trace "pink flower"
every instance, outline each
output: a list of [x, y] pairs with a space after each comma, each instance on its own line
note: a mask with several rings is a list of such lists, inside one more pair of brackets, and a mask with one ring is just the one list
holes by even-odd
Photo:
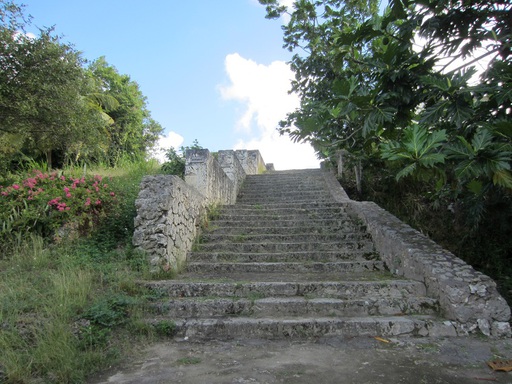
[[66, 192], [66, 197], [69, 198], [71, 198], [72, 195], [68, 192], [67, 194]]
[[115, 193], [114, 192], [110, 192], [111, 197], [112, 196], [115, 196]]
[[61, 200], [61, 197], [56, 197], [58, 198], [53, 199], [48, 202], [48, 205], [60, 205], [59, 201]]
[[61, 176], [60, 179], [60, 180], [65, 181], [66, 180], [65, 176]]
[[102, 204], [100, 203], [102, 202], [98, 199], [99, 200], [96, 200], [95, 204], [98, 205]]
[[18, 190], [20, 189], [20, 185], [16, 184], [13, 184], [13, 189]]
[[34, 178], [27, 178], [27, 179], [23, 181], [23, 185], [31, 189], [34, 188], [37, 183], [37, 180]]
[[1, 191], [1, 195], [4, 196], [8, 196], [8, 192], [3, 191], [2, 193]]
[[91, 202], [90, 198], [87, 198], [85, 203], [83, 204], [86, 206], [90, 206]]
[[64, 190], [65, 193], [69, 193], [70, 189], [67, 187], [65, 187]]

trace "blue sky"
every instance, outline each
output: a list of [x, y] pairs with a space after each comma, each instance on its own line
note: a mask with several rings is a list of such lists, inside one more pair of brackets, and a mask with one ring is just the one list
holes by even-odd
[[266, 162], [273, 162], [277, 169], [318, 167], [318, 161], [309, 145], [292, 144], [288, 138], [279, 137], [275, 130], [278, 121], [297, 106], [298, 98], [287, 94], [291, 73], [286, 63], [292, 55], [282, 48], [282, 33], [279, 21], [265, 19], [265, 9], [255, 0], [203, 0], [189, 1], [167, 0], [95, 0], [81, 1], [59, 0], [21, 0], [26, 6], [26, 13], [33, 16], [31, 32], [38, 31], [34, 28], [55, 26], [55, 33], [62, 37], [62, 41], [71, 43], [90, 61], [104, 55], [108, 63], [138, 83], [147, 100], [153, 118], [165, 128], [164, 146], [190, 145], [195, 138], [202, 146], [214, 151], [224, 149], [260, 149]]

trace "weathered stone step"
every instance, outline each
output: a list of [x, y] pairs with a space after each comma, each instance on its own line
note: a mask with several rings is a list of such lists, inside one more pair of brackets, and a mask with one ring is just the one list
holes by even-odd
[[271, 317], [287, 317], [294, 316], [309, 317], [313, 316], [317, 317], [336, 316], [340, 317], [373, 316], [431, 315], [435, 315], [438, 310], [438, 302], [434, 299], [423, 297], [413, 297], [405, 299], [382, 297], [371, 297], [359, 299], [350, 299], [346, 300], [329, 298], [281, 297], [261, 298], [255, 297], [249, 298], [206, 298], [200, 301], [193, 298], [184, 298], [157, 303], [154, 307], [159, 314], [168, 316], [172, 318], [185, 318], [239, 316], [246, 316], [254, 318]]
[[296, 209], [328, 208], [342, 208], [346, 209], [346, 204], [342, 204], [337, 202], [334, 202], [330, 199], [326, 201], [309, 201], [287, 202], [266, 202], [259, 204], [247, 204], [238, 202], [234, 205], [222, 205], [221, 210], [222, 212], [234, 210], [245, 209], [270, 210], [291, 208]]
[[260, 183], [269, 181], [273, 182], [277, 180], [278, 182], [293, 181], [299, 181], [306, 182], [310, 180], [324, 180], [323, 175], [321, 170], [314, 170], [310, 171], [300, 171], [292, 173], [280, 171], [270, 173], [266, 173], [254, 175], [247, 175], [246, 179], [245, 179], [247, 183], [255, 182]]
[[318, 252], [313, 251], [309, 252], [294, 252], [272, 253], [250, 253], [228, 252], [211, 252], [207, 253], [203, 252], [191, 252], [189, 255], [189, 261], [194, 262], [237, 262], [241, 263], [252, 262], [327, 262], [332, 262], [346, 260], [373, 260], [378, 259], [378, 255], [374, 252], [362, 252], [352, 251], [348, 252], [340, 251], [330, 251]]
[[268, 202], [276, 202], [285, 201], [289, 202], [300, 201], [308, 201], [327, 200], [332, 199], [327, 192], [317, 192], [313, 191], [305, 192], [295, 192], [291, 186], [289, 191], [280, 193], [279, 192], [267, 193], [256, 194], [247, 196], [242, 192], [237, 198], [237, 202], [242, 203], [255, 203], [253, 204]]
[[[337, 317], [302, 318], [254, 318], [240, 317], [224, 318], [188, 319], [176, 320], [177, 336], [200, 340], [213, 338], [232, 339], [263, 338], [273, 339], [292, 338], [302, 339], [307, 338], [314, 338], [324, 336], [341, 336], [345, 337], [372, 336], [390, 337], [395, 336], [427, 336], [448, 337], [457, 335], [457, 329], [450, 321], [442, 321], [432, 316], [410, 316], [406, 317], [398, 316], [373, 317], [349, 317], [345, 318]], [[157, 317], [154, 321], [158, 321]]]
[[[282, 281], [257, 281], [257, 277], [265, 277], [260, 275], [253, 279], [243, 279], [238, 281], [209, 281], [205, 279], [198, 281], [190, 279], [186, 281], [173, 280], [144, 282], [144, 285], [156, 292], [163, 297], [167, 296], [171, 298], [194, 297], [220, 297], [239, 298], [256, 297], [260, 298], [277, 297], [289, 297], [306, 296], [332, 298], [347, 300], [379, 296], [402, 298], [409, 296], [421, 297], [426, 296], [426, 289], [424, 285], [418, 282], [392, 279], [371, 280], [321, 281], [316, 280], [304, 281], [293, 279], [286, 275], [282, 277]], [[306, 278], [306, 275], [299, 278]], [[314, 276], [318, 279], [318, 275]]]
[[338, 228], [342, 230], [345, 228], [365, 228], [365, 226], [357, 223], [350, 219], [345, 217], [333, 218], [306, 218], [302, 216], [300, 217], [283, 217], [276, 215], [277, 216], [256, 217], [258, 216], [248, 217], [232, 217], [228, 219], [220, 219], [211, 221], [209, 225], [213, 228], [221, 228], [229, 227], [238, 228], [242, 227], [246, 228], [269, 227], [272, 223], [272, 227], [277, 228], [304, 228], [327, 227], [334, 229]]
[[211, 244], [226, 243], [243, 243], [247, 242], [254, 243], [261, 243], [265, 242], [280, 243], [285, 242], [289, 243], [306, 242], [326, 242], [370, 240], [371, 236], [367, 233], [357, 232], [329, 233], [320, 234], [302, 233], [276, 234], [269, 233], [263, 234], [247, 234], [243, 233], [239, 234], [230, 234], [220, 233], [203, 233], [200, 240]]
[[322, 186], [317, 185], [315, 186], [309, 185], [287, 184], [275, 184], [267, 186], [259, 185], [255, 185], [249, 188], [243, 188], [240, 192], [238, 198], [251, 197], [258, 197], [264, 195], [286, 195], [290, 194], [305, 195], [309, 195], [316, 194], [320, 196], [330, 196], [329, 192]]
[[292, 222], [290, 226], [302, 226], [309, 227], [321, 220], [321, 224], [327, 224], [326, 220], [332, 220], [331, 223], [334, 223], [348, 225], [364, 225], [362, 223], [340, 215], [332, 215], [327, 212], [324, 214], [320, 214], [312, 213], [308, 215], [302, 213], [290, 214], [273, 214], [269, 213], [256, 215], [242, 215], [222, 216], [217, 220], [212, 220], [209, 224], [216, 225], [223, 225], [223, 221], [229, 225], [233, 225], [237, 226], [242, 225], [250, 227], [260, 226], [261, 227], [265, 226], [270, 227], [279, 227], [287, 224], [285, 222]]
[[241, 272], [256, 273], [309, 273], [313, 272], [318, 273], [333, 272], [346, 273], [368, 271], [385, 271], [384, 262], [376, 260], [361, 260], [359, 261], [318, 262], [310, 262], [306, 263], [298, 262], [253, 262], [239, 263], [217, 262], [213, 263], [205, 262], [191, 262], [187, 263], [186, 270], [195, 274], [204, 273], [208, 274], [213, 273], [237, 273]]
[[374, 246], [372, 242], [368, 240], [364, 241], [346, 241], [324, 242], [319, 243], [311, 242], [254, 243], [248, 242], [226, 243], [208, 243], [196, 245], [194, 250], [204, 252], [259, 252], [266, 253], [306, 251], [314, 251], [355, 250], [365, 252], [374, 252]]
[[302, 215], [313, 216], [330, 217], [343, 216], [347, 217], [348, 215], [344, 207], [316, 207], [306, 208], [284, 207], [278, 207], [270, 209], [264, 209], [256, 207], [252, 208], [235, 206], [230, 209], [224, 209], [220, 212], [219, 219], [240, 216], [273, 216], [277, 215], [282, 216], [295, 216]]
[[334, 225], [330, 226], [326, 225], [282, 226], [277, 226], [269, 227], [267, 222], [261, 221], [262, 226], [243, 226], [238, 224], [230, 225], [234, 222], [224, 222], [221, 226], [217, 221], [211, 223], [204, 233], [207, 234], [216, 234], [220, 233], [225, 234], [239, 235], [244, 234], [324, 234], [338, 234], [343, 232], [352, 233], [365, 233], [367, 227], [363, 225], [358, 225], [349, 222], [343, 225]]
[[244, 182], [244, 185], [260, 184], [270, 183], [268, 184], [283, 183], [293, 183], [316, 184], [320, 182], [324, 182], [324, 176], [320, 171], [315, 173], [305, 174], [304, 173], [292, 174], [284, 175], [286, 174], [270, 174], [248, 175], [247, 176]]

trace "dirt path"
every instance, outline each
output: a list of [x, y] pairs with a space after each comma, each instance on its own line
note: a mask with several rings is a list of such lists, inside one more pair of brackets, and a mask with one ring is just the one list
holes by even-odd
[[372, 338], [355, 338], [347, 340], [340, 338], [325, 338], [314, 341], [281, 341], [255, 340], [194, 342], [193, 340], [177, 339], [149, 346], [138, 359], [115, 368], [90, 381], [91, 384], [110, 383], [124, 384], [157, 383], [267, 383], [321, 384], [325, 383], [362, 384], [367, 383], [376, 384], [401, 383], [450, 384], [493, 383], [512, 384], [512, 372], [495, 372], [488, 367], [486, 361], [499, 358], [512, 359], [512, 340], [492, 340], [476, 337], [460, 338], [443, 339], [421, 338], [388, 339], [389, 343]]

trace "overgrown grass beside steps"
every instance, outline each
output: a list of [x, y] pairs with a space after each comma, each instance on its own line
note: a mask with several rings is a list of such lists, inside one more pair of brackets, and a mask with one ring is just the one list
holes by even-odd
[[111, 183], [120, 201], [116, 213], [109, 217], [88, 237], [54, 244], [36, 235], [19, 237], [8, 251], [4, 251], [0, 257], [0, 383], [82, 383], [90, 375], [110, 366], [153, 339], [157, 335], [171, 335], [174, 331], [174, 324], [170, 321], [150, 325], [142, 320], [142, 313], [149, 308], [148, 303], [155, 299], [153, 294], [137, 284], [137, 280], [150, 277], [145, 256], [131, 247], [135, 210], [134, 203], [142, 176], [157, 171], [155, 164], [140, 162], [116, 170], [100, 169], [91, 172], [113, 177]]

